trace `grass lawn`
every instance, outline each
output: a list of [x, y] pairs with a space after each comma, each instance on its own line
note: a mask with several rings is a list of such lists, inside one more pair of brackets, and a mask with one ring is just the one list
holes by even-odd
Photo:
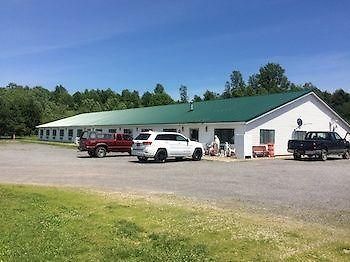
[[29, 186], [0, 185], [0, 261], [16, 260], [21, 261], [67, 260], [92, 261], [106, 260], [111, 261], [218, 261], [251, 261], [255, 260], [270, 261], [286, 260], [297, 261], [313, 260], [350, 261], [350, 229], [331, 227], [249, 212], [242, 209], [238, 210], [220, 209], [170, 197], [140, 197], [117, 194], [105, 194], [69, 189]]
[[17, 140], [2, 140], [2, 142], [12, 142], [12, 141], [24, 143], [44, 144], [46, 145], [57, 146], [61, 147], [68, 148], [76, 149], [77, 147], [74, 143], [60, 142], [50, 141], [46, 141], [40, 140], [35, 136], [29, 136], [25, 137], [19, 137], [15, 139]]

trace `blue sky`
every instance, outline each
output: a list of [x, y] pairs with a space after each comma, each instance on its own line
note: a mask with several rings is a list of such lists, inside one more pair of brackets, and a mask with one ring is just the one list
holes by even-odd
[[41, 85], [52, 90], [56, 84], [62, 84], [71, 92], [88, 88], [111, 88], [117, 91], [127, 88], [141, 91], [152, 90], [157, 82], [162, 83], [171, 95], [178, 98], [178, 89], [181, 84], [188, 86], [190, 95], [201, 94], [207, 89], [222, 92], [224, 84], [232, 70], [241, 70], [246, 80], [250, 74], [257, 72], [260, 66], [268, 62], [279, 62], [287, 71], [287, 75], [292, 82], [301, 83], [310, 81], [322, 89], [334, 90], [340, 87], [350, 92], [350, 0], [329, 1], [325, 0], [313, 1], [279, 0], [223, 1], [188, 0], [164, 1], [150, 0], [146, 1], [88, 0], [0, 0], [0, 87], [14, 81], [19, 84]]

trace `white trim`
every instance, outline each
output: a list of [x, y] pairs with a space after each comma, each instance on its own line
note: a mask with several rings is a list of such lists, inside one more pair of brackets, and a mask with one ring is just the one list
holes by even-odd
[[309, 95], [314, 95], [314, 97], [324, 105], [328, 109], [340, 119], [346, 126], [350, 128], [350, 124], [346, 121], [337, 113], [322, 100], [317, 94], [312, 91], [293, 100], [276, 108], [265, 113], [261, 115], [246, 122], [246, 124], [249, 124], [259, 119], [264, 117], [269, 114], [280, 109], [297, 101]]

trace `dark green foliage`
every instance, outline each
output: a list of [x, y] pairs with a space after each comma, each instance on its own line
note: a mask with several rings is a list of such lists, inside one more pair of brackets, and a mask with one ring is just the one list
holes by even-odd
[[322, 91], [318, 89], [316, 89], [316, 93], [329, 105], [338, 113], [342, 116], [349, 122], [350, 122], [350, 94], [345, 91], [342, 89], [335, 90], [333, 94], [330, 93], [326, 91]]
[[286, 75], [285, 74], [285, 69], [283, 68], [278, 64], [273, 63], [269, 63], [259, 69], [258, 79], [259, 83], [259, 88], [264, 89], [262, 90], [267, 90], [268, 93], [272, 93], [283, 92], [288, 91], [290, 88], [290, 83]]
[[179, 89], [180, 95], [180, 101], [181, 103], [185, 103], [188, 102], [188, 96], [187, 87], [183, 85], [181, 85]]
[[165, 92], [165, 88], [160, 84], [156, 86], [153, 93], [147, 92], [140, 98], [139, 92], [135, 90], [131, 91], [127, 89], [122, 90], [121, 95], [109, 89], [103, 90], [86, 90], [82, 92], [78, 91], [72, 95], [61, 85], [57, 85], [53, 92], [39, 86], [31, 88], [11, 83], [4, 88], [0, 88], [0, 135], [29, 135], [34, 134], [35, 126], [44, 123], [60, 119], [80, 113], [92, 112], [110, 110], [116, 110], [146, 106], [153, 106], [174, 103], [174, 100]]
[[195, 102], [199, 102], [203, 100], [202, 99], [200, 96], [197, 95], [194, 95], [193, 101]]
[[220, 96], [214, 92], [207, 90], [204, 94], [203, 96], [205, 101], [208, 100], [213, 100], [218, 98]]

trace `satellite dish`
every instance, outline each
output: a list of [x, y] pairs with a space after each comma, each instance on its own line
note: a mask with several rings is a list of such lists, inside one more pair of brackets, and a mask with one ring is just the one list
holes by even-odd
[[297, 122], [298, 127], [301, 127], [303, 123], [302, 119], [300, 117], [299, 119], [298, 117]]

